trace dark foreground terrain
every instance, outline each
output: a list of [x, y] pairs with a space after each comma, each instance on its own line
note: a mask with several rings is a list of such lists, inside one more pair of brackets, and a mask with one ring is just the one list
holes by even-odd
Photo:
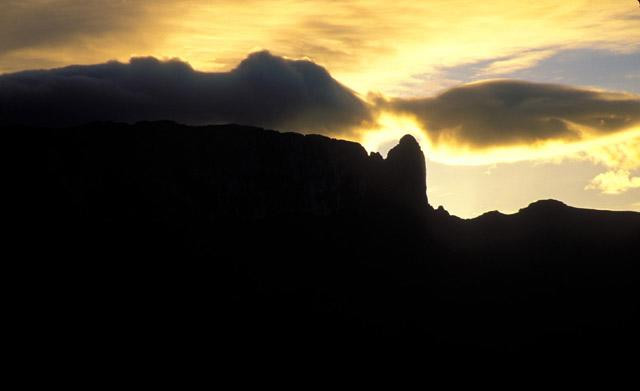
[[47, 262], [33, 272], [48, 281], [46, 293], [38, 296], [36, 312], [54, 326], [91, 347], [95, 344], [112, 349], [135, 346], [147, 352], [182, 347], [250, 352], [291, 347], [310, 353], [329, 346], [403, 346], [425, 354], [450, 355], [497, 352], [547, 356], [634, 353], [638, 350], [637, 296], [640, 213], [578, 209], [553, 200], [535, 202], [511, 216], [493, 212], [467, 221], [427, 204], [424, 155], [413, 138], [406, 135], [385, 159], [351, 142], [237, 126], [186, 127], [164, 121], [132, 125], [106, 123], [66, 129], [19, 129], [35, 139], [37, 155], [46, 158], [35, 182], [40, 192], [33, 224], [35, 241], [26, 251], [41, 254]]

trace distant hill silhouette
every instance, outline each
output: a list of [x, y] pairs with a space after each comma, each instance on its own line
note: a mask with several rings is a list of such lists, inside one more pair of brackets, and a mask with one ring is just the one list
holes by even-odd
[[213, 336], [238, 349], [356, 343], [408, 344], [433, 355], [504, 352], [546, 355], [555, 352], [578, 354], [624, 353], [638, 348], [637, 319], [638, 245], [640, 241], [640, 213], [577, 209], [553, 200], [535, 202], [511, 216], [493, 212], [466, 221], [427, 204], [424, 155], [414, 137], [404, 136], [385, 159], [355, 143], [320, 136], [278, 132], [234, 125], [188, 127], [169, 122], [147, 122], [134, 125], [103, 123], [64, 129], [13, 128], [37, 140], [35, 152], [42, 166], [34, 181], [40, 192], [32, 215], [34, 246], [25, 251], [47, 257], [44, 268], [55, 276], [48, 294], [39, 299], [62, 321], [80, 318], [88, 325], [81, 334], [111, 330], [104, 343], [117, 343], [144, 329], [143, 343], [179, 335], [190, 343], [203, 343]]

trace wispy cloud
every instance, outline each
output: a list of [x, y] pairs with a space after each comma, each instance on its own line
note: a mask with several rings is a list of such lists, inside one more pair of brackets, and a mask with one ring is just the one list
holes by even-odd
[[415, 96], [419, 92], [432, 91], [430, 84], [412, 76], [423, 74], [437, 74], [441, 69], [489, 59], [498, 59], [484, 71], [491, 75], [530, 66], [556, 51], [587, 47], [621, 52], [640, 51], [640, 29], [628, 13], [637, 11], [637, 4], [622, 2], [596, 2], [588, 0], [515, 2], [508, 0], [463, 1], [433, 0], [428, 2], [344, 0], [325, 2], [278, 0], [221, 1], [191, 0], [88, 1], [54, 0], [10, 0], [3, 2], [0, 17], [0, 72], [77, 63], [97, 63], [112, 59], [126, 61], [132, 54], [185, 59], [200, 70], [230, 71], [247, 53], [259, 48], [266, 48], [277, 54], [291, 58], [309, 58], [331, 70], [336, 79], [364, 95], [369, 91]]
[[554, 55], [557, 51], [555, 50], [537, 50], [533, 51], [528, 51], [520, 53], [508, 58], [494, 61], [479, 72], [479, 75], [487, 77], [488, 76], [502, 75], [514, 72], [523, 69], [529, 68], [537, 64], [541, 61]]

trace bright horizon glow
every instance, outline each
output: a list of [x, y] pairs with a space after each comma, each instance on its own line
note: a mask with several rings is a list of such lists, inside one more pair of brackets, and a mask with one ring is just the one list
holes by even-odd
[[[625, 131], [571, 143], [551, 141], [531, 146], [520, 145], [480, 150], [433, 144], [417, 120], [408, 115], [399, 115], [389, 112], [381, 112], [377, 119], [378, 127], [364, 129], [352, 140], [360, 143], [369, 152], [379, 152], [384, 156], [404, 134], [412, 134], [421, 146], [427, 161], [427, 170], [429, 198], [433, 206], [442, 205], [453, 214], [463, 218], [472, 218], [490, 210], [499, 210], [504, 213], [514, 213], [536, 199], [557, 198], [574, 206], [600, 209], [640, 211], [640, 202], [632, 197], [640, 191], [640, 178], [637, 174], [640, 163], [640, 127], [631, 128]], [[552, 188], [539, 187], [537, 194], [521, 201], [500, 199], [508, 193], [500, 189], [513, 186], [510, 182], [518, 178], [530, 176], [537, 182], [552, 174], [554, 180], [566, 174], [563, 167], [568, 164], [580, 166], [580, 170], [595, 170], [585, 182], [575, 183], [571, 188], [558, 193]], [[460, 185], [465, 182], [478, 181], [480, 177], [489, 190], [493, 188], [493, 194], [478, 192], [468, 185]], [[601, 194], [596, 205], [581, 200], [586, 196], [596, 196]], [[613, 201], [622, 195], [631, 202], [617, 206]], [[447, 167], [455, 172], [454, 176], [439, 173]], [[503, 178], [491, 172], [501, 172]], [[484, 195], [485, 200], [473, 199]], [[479, 203], [488, 206], [474, 206]]]
[[[614, 134], [598, 136], [574, 142], [554, 141], [541, 142], [534, 145], [518, 145], [480, 149], [442, 143], [437, 145], [431, 141], [418, 121], [409, 115], [400, 115], [390, 112], [382, 112], [377, 118], [378, 127], [364, 129], [359, 132], [360, 137], [353, 140], [360, 143], [369, 152], [379, 152], [386, 154], [385, 146], [398, 140], [405, 134], [411, 134], [416, 138], [429, 160], [448, 165], [479, 166], [526, 161], [546, 161], [562, 159], [579, 158], [579, 154], [588, 154], [594, 150], [607, 146], [637, 141], [640, 146], [640, 127], [631, 128]], [[582, 133], [593, 132], [593, 130], [587, 130]]]

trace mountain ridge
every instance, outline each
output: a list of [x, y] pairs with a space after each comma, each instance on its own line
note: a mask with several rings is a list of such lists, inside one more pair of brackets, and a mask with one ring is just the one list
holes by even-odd
[[[56, 313], [64, 319], [104, 319], [106, 315], [142, 327], [158, 338], [183, 330], [195, 344], [217, 327], [233, 342], [231, 349], [279, 348], [315, 342], [321, 345], [363, 343], [382, 338], [417, 347], [438, 357], [453, 357], [474, 352], [519, 352], [539, 359], [554, 351], [578, 355], [631, 353], [638, 347], [636, 284], [638, 280], [637, 245], [640, 241], [640, 213], [596, 211], [569, 207], [558, 201], [536, 201], [512, 216], [493, 213], [465, 221], [428, 205], [423, 152], [413, 138], [404, 137], [385, 159], [355, 143], [320, 136], [278, 132], [236, 125], [191, 127], [168, 122], [146, 122], [133, 125], [102, 123], [70, 128], [13, 128], [37, 141], [30, 153], [42, 168], [33, 174], [38, 197], [27, 220], [32, 223], [30, 255], [47, 261], [42, 263]], [[97, 325], [86, 333], [105, 332]]]

